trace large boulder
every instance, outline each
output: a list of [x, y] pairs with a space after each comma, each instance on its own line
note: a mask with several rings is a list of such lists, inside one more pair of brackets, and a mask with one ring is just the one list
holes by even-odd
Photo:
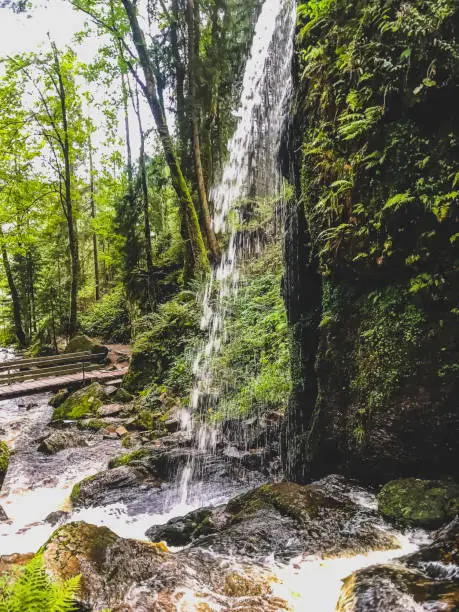
[[87, 436], [83, 435], [79, 432], [69, 430], [67, 431], [63, 430], [61, 431], [56, 431], [52, 433], [43, 440], [38, 447], [38, 450], [46, 454], [55, 454], [58, 452], [67, 448], [71, 448], [88, 446]]
[[206, 552], [186, 550], [173, 554], [162, 544], [153, 544], [119, 537], [106, 527], [98, 527], [81, 522], [67, 524], [56, 531], [42, 549], [45, 567], [56, 580], [64, 580], [81, 574], [81, 588], [78, 595], [78, 602], [83, 609], [98, 610], [109, 608], [114, 612], [133, 610], [137, 612], [147, 612], [153, 610], [173, 612], [186, 609], [206, 612], [212, 610], [243, 610], [247, 612], [289, 610], [286, 602], [271, 595], [270, 577], [264, 569], [231, 563]]
[[0, 488], [3, 483], [8, 468], [10, 457], [10, 450], [8, 446], [4, 441], [0, 441]]
[[385, 517], [405, 524], [423, 527], [437, 527], [454, 518], [459, 511], [459, 486], [449, 481], [425, 480], [414, 478], [407, 478], [388, 482], [381, 490], [378, 496], [378, 509]]
[[80, 333], [73, 336], [70, 340], [67, 346], [64, 351], [64, 354], [71, 353], [75, 353], [79, 352], [88, 351], [93, 355], [99, 355], [101, 361], [107, 356], [108, 352], [108, 348], [105, 346], [90, 338], [84, 334]]
[[103, 387], [99, 383], [95, 382], [90, 385], [79, 390], [73, 393], [59, 405], [55, 409], [52, 417], [53, 421], [64, 419], [75, 420], [81, 419], [87, 416], [96, 416], [98, 409], [102, 406], [105, 396]]
[[450, 524], [435, 535], [433, 543], [423, 547], [417, 552], [401, 558], [396, 562], [373, 566], [357, 571], [343, 581], [343, 585], [337, 607], [337, 612], [418, 612], [425, 610], [451, 612], [459, 609], [459, 585], [458, 581], [459, 543], [458, 519]]
[[226, 505], [211, 509], [203, 509], [179, 519], [173, 519], [163, 526], [154, 526], [145, 534], [153, 541], [164, 540], [171, 545], [186, 544], [202, 547], [210, 547], [215, 551], [241, 555], [261, 559], [273, 554], [275, 558], [287, 559], [302, 553], [327, 557], [365, 553], [369, 551], [398, 548], [399, 544], [395, 537], [386, 530], [373, 511], [360, 507], [350, 499], [330, 491], [321, 484], [303, 486], [287, 482], [263, 485], [231, 500]]

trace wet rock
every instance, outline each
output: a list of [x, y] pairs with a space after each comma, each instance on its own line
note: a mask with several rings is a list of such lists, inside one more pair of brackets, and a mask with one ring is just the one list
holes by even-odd
[[322, 485], [303, 486], [287, 482], [264, 485], [235, 498], [226, 504], [204, 513], [202, 521], [198, 523], [199, 515], [195, 512], [180, 519], [175, 519], [162, 527], [154, 527], [146, 533], [152, 540], [166, 539], [170, 533], [175, 541], [181, 540], [194, 546], [208, 547], [215, 551], [261, 558], [274, 554], [276, 558], [287, 559], [302, 553], [327, 557], [339, 555], [364, 553], [373, 550], [398, 548], [399, 544], [393, 535], [383, 530], [376, 513], [368, 509], [364, 509], [349, 499], [333, 495]]
[[420, 569], [428, 573], [433, 572], [433, 577], [437, 574], [436, 567], [438, 570], [440, 564], [455, 571], [456, 578], [459, 578], [459, 517], [456, 517], [454, 520], [436, 532], [431, 543], [422, 547], [416, 552], [400, 559], [400, 561], [409, 567]]
[[184, 609], [205, 611], [212, 610], [242, 610], [249, 612], [289, 610], [285, 602], [271, 595], [270, 577], [265, 570], [228, 562], [203, 551], [189, 550], [171, 553], [162, 545], [121, 538], [105, 527], [98, 527], [81, 522], [68, 524], [56, 531], [43, 548], [43, 556], [45, 567], [55, 579], [62, 580], [81, 574], [81, 588], [78, 595], [78, 602], [83, 609], [100, 610], [108, 607], [114, 612], [133, 610], [140, 612], [158, 611], [177, 612]]
[[61, 524], [70, 516], [69, 512], [62, 511], [60, 510], [61, 511], [56, 511], [51, 513], [45, 518], [45, 522], [46, 522], [54, 526]]
[[7, 515], [3, 509], [1, 505], [0, 507], [0, 522], [4, 522], [9, 520], [8, 516]]
[[88, 442], [87, 438], [77, 431], [66, 430], [60, 430], [52, 433], [42, 441], [38, 447], [38, 451], [47, 454], [55, 454], [58, 452], [67, 448], [81, 447], [88, 446]]
[[101, 406], [105, 397], [103, 386], [96, 382], [73, 393], [55, 409], [52, 417], [53, 421], [63, 419], [68, 419], [72, 420], [81, 419], [88, 415], [96, 415], [98, 410]]
[[192, 512], [183, 517], [172, 518], [166, 525], [160, 526], [154, 526], [147, 531], [146, 535], [151, 541], [156, 542], [166, 541], [169, 546], [185, 546], [202, 535], [206, 535], [216, 531], [216, 526], [213, 521], [214, 511], [210, 508], [202, 508]]
[[10, 555], [0, 555], [0, 575], [4, 573], [9, 573], [13, 570], [15, 566], [23, 566], [27, 564], [35, 555], [34, 553], [30, 553], [22, 554], [15, 553]]
[[26, 402], [25, 408], [27, 411], [32, 409], [33, 408], [38, 406], [39, 405], [35, 402], [28, 402], [27, 404]]
[[180, 419], [176, 416], [172, 416], [170, 417], [164, 421], [164, 425], [166, 429], [169, 433], [173, 433], [177, 432], [180, 428]]
[[108, 352], [108, 348], [94, 340], [85, 335], [80, 333], [73, 336], [70, 340], [64, 352], [65, 353], [73, 353], [77, 352], [90, 351], [94, 355], [101, 355], [101, 361], [107, 356]]
[[138, 467], [128, 466], [120, 466], [115, 468], [104, 471], [84, 479], [73, 487], [70, 498], [74, 507], [82, 506], [86, 507], [100, 505], [106, 505], [129, 499], [131, 491], [142, 486], [147, 487], [158, 486], [162, 483], [159, 478], [155, 478]]
[[0, 441], [0, 488], [2, 485], [8, 468], [10, 457], [10, 450], [8, 446], [4, 441]]
[[424, 480], [412, 478], [391, 481], [383, 486], [378, 496], [378, 509], [387, 518], [395, 520], [401, 523], [429, 528], [436, 527], [454, 518], [459, 511], [459, 486], [450, 481]]
[[417, 612], [424, 610], [451, 612], [459, 609], [459, 520], [455, 519], [452, 523], [436, 533], [431, 544], [421, 547], [419, 551], [401, 558], [393, 563], [373, 566], [356, 572], [344, 580], [337, 608], [338, 612]]

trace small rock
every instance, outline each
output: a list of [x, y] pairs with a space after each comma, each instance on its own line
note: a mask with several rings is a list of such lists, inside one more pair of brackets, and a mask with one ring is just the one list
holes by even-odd
[[4, 522], [9, 520], [8, 517], [2, 507], [0, 505], [0, 522]]
[[27, 411], [32, 409], [33, 408], [38, 406], [39, 405], [35, 402], [31, 402], [26, 404], [25, 408]]
[[98, 410], [98, 413], [97, 413], [99, 417], [108, 417], [118, 415], [121, 411], [123, 407], [121, 404], [109, 404], [101, 406]]
[[121, 426], [115, 429], [116, 433], [119, 437], [123, 437], [127, 435], [128, 434], [128, 430], [123, 426]]
[[81, 432], [60, 430], [54, 432], [42, 441], [38, 447], [38, 451], [48, 454], [54, 454], [67, 448], [71, 448], [88, 446], [88, 442], [85, 436], [80, 433]]
[[112, 385], [105, 385], [104, 388], [104, 392], [107, 397], [109, 397], [113, 395], [117, 392], [118, 388], [116, 386]]
[[166, 429], [169, 433], [173, 433], [177, 432], [180, 428], [180, 422], [179, 418], [175, 416], [172, 416], [165, 420], [164, 424]]
[[53, 526], [56, 526], [57, 524], [61, 524], [70, 516], [69, 512], [62, 511], [60, 510], [61, 511], [56, 511], [49, 514], [45, 519], [45, 521]]

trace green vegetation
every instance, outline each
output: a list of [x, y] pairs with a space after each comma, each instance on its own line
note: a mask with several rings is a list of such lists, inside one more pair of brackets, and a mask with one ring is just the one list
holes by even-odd
[[289, 347], [287, 321], [281, 293], [282, 262], [279, 242], [277, 241], [267, 247], [260, 257], [246, 263], [242, 270], [240, 285], [236, 298], [228, 306], [231, 313], [226, 322], [228, 340], [212, 366], [214, 374], [224, 392], [217, 410], [217, 417], [246, 416], [259, 411], [285, 409], [290, 391]]
[[53, 415], [53, 420], [66, 419], [77, 420], [87, 416], [96, 415], [98, 409], [103, 404], [104, 394], [102, 386], [98, 383], [92, 383], [92, 384], [70, 395], [65, 401], [55, 408]]
[[50, 579], [43, 565], [42, 555], [38, 554], [23, 568], [19, 568], [11, 575], [3, 575], [0, 580], [0, 612], [70, 612], [75, 610], [75, 597], [78, 592], [80, 584], [80, 576], [76, 576], [63, 582], [55, 582]]
[[5, 476], [8, 468], [10, 457], [10, 452], [9, 448], [5, 442], [0, 441], [0, 488]]
[[459, 487], [452, 482], [445, 481], [425, 480], [413, 478], [395, 480], [385, 484], [378, 495], [378, 509], [386, 517], [407, 525], [435, 528], [455, 517], [459, 509]]
[[[298, 196], [307, 227], [307, 265], [311, 275], [320, 274], [321, 286], [316, 289], [322, 308], [318, 332], [312, 309], [302, 314], [312, 320], [294, 341], [315, 366], [312, 406], [304, 424], [303, 453], [298, 453], [301, 474], [315, 455], [318, 463], [349, 462], [351, 455], [371, 457], [375, 464], [384, 444], [409, 444], [403, 430], [405, 419], [419, 419], [418, 428], [437, 414], [447, 415], [454, 411], [459, 355], [454, 340], [458, 332], [456, 220], [459, 199], [457, 165], [458, 116], [455, 107], [459, 69], [459, 50], [454, 32], [457, 21], [457, 4], [452, 0], [419, 0], [408, 4], [398, 0], [351, 3], [344, 0], [319, 0], [298, 6], [298, 82], [294, 111], [298, 137]], [[306, 401], [301, 392], [306, 381], [303, 366], [294, 385], [299, 403]], [[382, 434], [383, 425], [394, 428], [391, 434]], [[422, 461], [413, 448], [412, 462]], [[424, 409], [424, 404], [432, 407], [428, 418]], [[292, 291], [305, 291], [300, 285]]]

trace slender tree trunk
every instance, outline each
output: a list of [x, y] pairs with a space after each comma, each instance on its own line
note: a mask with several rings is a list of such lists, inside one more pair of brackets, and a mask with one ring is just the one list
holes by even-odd
[[172, 22], [170, 27], [171, 45], [171, 49], [174, 61], [175, 76], [176, 84], [176, 100], [177, 122], [180, 146], [179, 148], [180, 154], [180, 159], [182, 166], [185, 166], [187, 153], [187, 133], [186, 110], [186, 105], [184, 89], [185, 87], [185, 69], [180, 52], [178, 33], [179, 11], [178, 0], [172, 0], [171, 6], [172, 18]]
[[[96, 216], [95, 203], [94, 170], [93, 163], [92, 147], [90, 130], [90, 126], [88, 125], [89, 162], [90, 176], [90, 211], [93, 222]], [[96, 232], [94, 226], [92, 231], [93, 253], [94, 272], [95, 286], [95, 298], [97, 302], [100, 298], [100, 280], [98, 256], [98, 245]]]
[[[26, 336], [23, 328], [19, 296], [12, 273], [5, 246], [2, 239], [1, 249], [3, 262], [12, 300], [13, 310], [13, 316], [16, 336], [20, 347], [24, 349], [27, 345]], [[0, 238], [4, 238], [2, 234], [0, 234]]]
[[143, 32], [139, 26], [135, 3], [129, 0], [122, 0], [130, 25], [134, 42], [145, 77], [144, 92], [150, 107], [162, 145], [166, 161], [170, 169], [172, 184], [176, 192], [186, 222], [190, 252], [192, 259], [190, 267], [190, 275], [197, 278], [208, 272], [209, 264], [195, 208], [180, 165], [175, 152], [163, 110], [157, 96], [155, 79]]
[[198, 191], [201, 207], [203, 225], [207, 240], [208, 245], [214, 260], [218, 260], [220, 256], [219, 246], [213, 229], [210, 215], [203, 171], [201, 158], [201, 154], [199, 130], [199, 121], [196, 94], [196, 67], [199, 50], [198, 9], [198, 4], [193, 0], [187, 0], [188, 51], [188, 63], [189, 89], [191, 108], [194, 161]]
[[56, 45], [52, 43], [55, 65], [56, 74], [58, 81], [57, 89], [61, 106], [63, 138], [61, 146], [64, 162], [64, 184], [63, 205], [67, 222], [70, 254], [71, 274], [70, 312], [68, 333], [71, 337], [77, 330], [77, 299], [79, 279], [79, 255], [77, 230], [74, 215], [71, 186], [72, 174], [70, 159], [70, 144], [67, 111], [66, 93], [62, 75], [58, 51]]
[[140, 138], [140, 154], [139, 158], [140, 172], [140, 177], [142, 192], [142, 196], [144, 219], [144, 227], [145, 247], [147, 270], [147, 291], [150, 304], [153, 308], [156, 300], [154, 281], [154, 271], [152, 253], [151, 230], [149, 216], [149, 206], [148, 189], [146, 169], [145, 158], [145, 133], [144, 133], [141, 119], [139, 97], [137, 89], [136, 90], [136, 98], [134, 108], [138, 122]]

